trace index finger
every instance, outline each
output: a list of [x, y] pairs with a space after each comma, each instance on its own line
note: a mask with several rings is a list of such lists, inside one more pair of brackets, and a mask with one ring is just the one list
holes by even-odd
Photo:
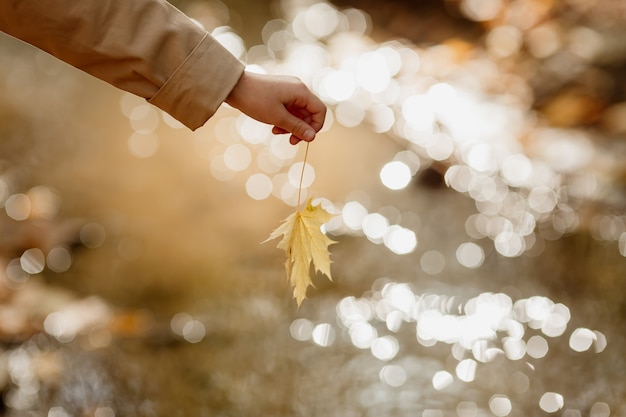
[[312, 94], [312, 99], [307, 102], [306, 111], [309, 113], [310, 117], [309, 125], [317, 132], [323, 127], [327, 110], [326, 106], [324, 104], [320, 99], [313, 95]]

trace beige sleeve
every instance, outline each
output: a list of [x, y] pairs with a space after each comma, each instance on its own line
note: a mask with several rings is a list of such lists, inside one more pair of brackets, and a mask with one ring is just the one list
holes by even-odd
[[0, 0], [0, 30], [35, 46], [76, 67], [121, 89], [145, 98], [193, 130], [203, 125], [214, 113], [230, 92], [242, 74], [244, 66], [212, 37], [176, 8], [164, 0]]

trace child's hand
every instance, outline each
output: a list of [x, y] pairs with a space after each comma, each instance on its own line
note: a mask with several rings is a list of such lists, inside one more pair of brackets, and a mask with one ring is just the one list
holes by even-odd
[[272, 130], [273, 134], [281, 134], [290, 133], [290, 143], [294, 145], [303, 140], [309, 142], [315, 138], [315, 134], [322, 128], [326, 113], [326, 106], [298, 78], [287, 76], [275, 76], [244, 72], [240, 79], [227, 98], [225, 102], [257, 120], [274, 126]]

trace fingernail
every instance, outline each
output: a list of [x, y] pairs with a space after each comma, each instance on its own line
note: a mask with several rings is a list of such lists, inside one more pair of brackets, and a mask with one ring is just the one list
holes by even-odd
[[309, 141], [313, 140], [315, 136], [315, 132], [312, 130], [306, 130], [303, 134], [303, 138], [305, 141]]

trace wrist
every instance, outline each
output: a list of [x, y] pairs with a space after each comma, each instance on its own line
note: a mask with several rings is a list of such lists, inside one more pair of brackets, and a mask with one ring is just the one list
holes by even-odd
[[224, 102], [233, 107], [238, 108], [238, 105], [239, 99], [242, 95], [241, 91], [243, 87], [242, 85], [244, 84], [248, 77], [247, 72], [244, 70], [236, 83], [224, 101]]

